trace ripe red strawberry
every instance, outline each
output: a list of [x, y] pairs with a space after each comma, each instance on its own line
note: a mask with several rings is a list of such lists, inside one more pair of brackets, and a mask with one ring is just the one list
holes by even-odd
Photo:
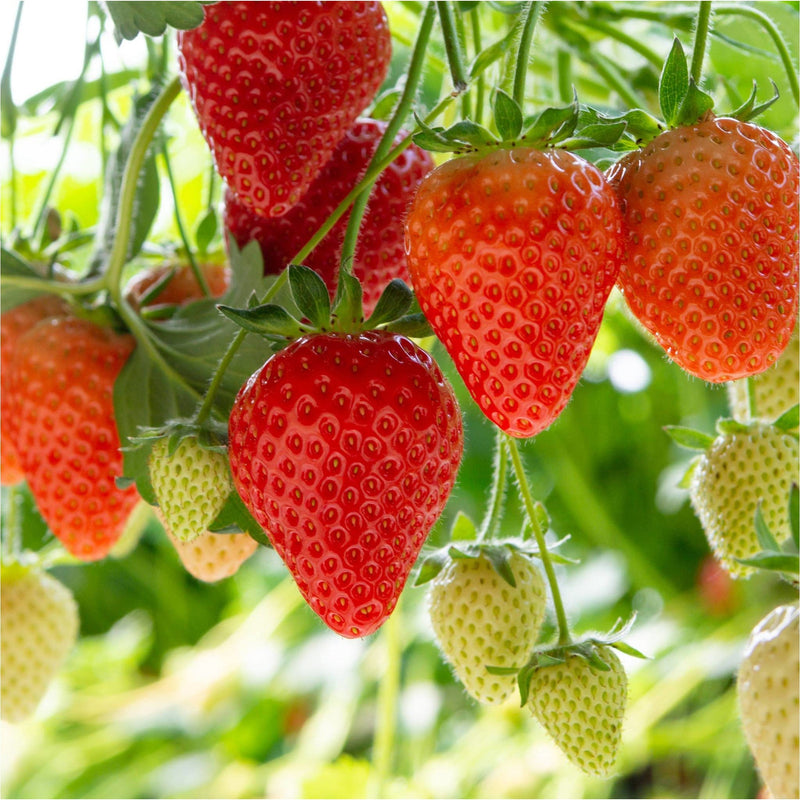
[[[177, 266], [167, 264], [156, 267], [142, 270], [134, 275], [125, 288], [126, 299], [135, 308], [139, 308], [157, 284], [164, 283], [155, 296], [146, 304], [151, 310], [155, 307], [181, 305], [193, 300], [203, 299], [204, 294], [190, 265], [184, 264]], [[221, 297], [228, 288], [230, 281], [230, 268], [224, 263], [203, 263], [198, 266], [212, 297]]]
[[0, 708], [2, 719], [17, 724], [33, 714], [51, 682], [75, 643], [79, 627], [78, 611], [73, 595], [62, 583], [39, 569], [32, 569], [13, 563], [2, 567], [1, 590], [0, 636], [2, 669], [0, 673]]
[[550, 425], [566, 405], [586, 363], [601, 321], [604, 305], [617, 277], [622, 249], [622, 223], [614, 193], [601, 173], [592, 165], [567, 151], [519, 149], [456, 157], [434, 170], [422, 183], [407, 219], [406, 242], [410, 275], [423, 312], [454, 361], [470, 393], [486, 416], [505, 432], [517, 437], [531, 437]]
[[42, 295], [17, 306], [0, 315], [0, 439], [0, 484], [5, 485], [17, 484], [25, 478], [15, 449], [10, 439], [11, 414], [10, 367], [20, 337], [43, 319], [55, 316], [65, 316], [68, 312], [68, 305], [58, 297], [53, 295]]
[[737, 681], [738, 698], [743, 730], [762, 777], [771, 792], [768, 796], [778, 798], [795, 798], [800, 796], [800, 752], [798, 724], [800, 660], [798, 653], [798, 642], [800, 638], [800, 612], [797, 605], [785, 605], [774, 609], [756, 625], [749, 637]]
[[673, 360], [691, 374], [714, 383], [761, 373], [773, 364], [786, 347], [796, 322], [798, 303], [798, 159], [776, 135], [753, 124], [711, 116], [701, 122], [662, 133], [641, 150], [625, 156], [608, 173], [619, 195], [627, 229], [627, 255], [620, 272], [619, 285], [634, 315], [651, 332]]
[[234, 483], [244, 503], [268, 535], [312, 609], [336, 632], [349, 638], [365, 636], [375, 631], [392, 612], [411, 568], [431, 528], [444, 507], [454, 483], [463, 449], [463, 429], [454, 392], [431, 357], [405, 337], [373, 330], [355, 335], [321, 334], [300, 338], [272, 357], [241, 389], [229, 419], [229, 452]]
[[385, 77], [391, 56], [391, 41], [385, 14], [380, 2], [317, 2], [224, 2], [204, 7], [205, 20], [198, 28], [178, 34], [179, 62], [183, 83], [191, 99], [203, 134], [213, 153], [219, 171], [239, 198], [263, 216], [279, 216], [287, 212], [304, 194], [356, 118], [372, 100]]
[[[282, 271], [361, 178], [386, 128], [386, 122], [360, 118], [348, 132], [302, 199], [284, 216], [273, 220], [258, 216], [230, 191], [226, 191], [224, 221], [240, 247], [252, 240], [258, 241], [263, 255], [265, 273], [277, 274]], [[370, 314], [383, 288], [395, 277], [409, 282], [403, 237], [405, 214], [420, 182], [435, 166], [431, 156], [416, 145], [412, 145], [383, 172], [372, 190], [367, 211], [360, 230], [353, 271], [362, 284], [365, 315]], [[343, 239], [349, 217], [348, 212], [302, 262], [322, 275], [332, 297], [335, 293]], [[394, 143], [398, 142], [407, 134], [400, 132]]]
[[124, 531], [126, 520], [140, 498], [134, 487], [119, 489], [114, 480], [122, 474], [122, 459], [112, 397], [114, 381], [134, 349], [134, 338], [75, 317], [45, 319], [19, 339], [8, 377], [11, 401], [12, 443], [16, 446], [27, 483], [48, 526], [74, 556], [86, 561], [103, 558]]

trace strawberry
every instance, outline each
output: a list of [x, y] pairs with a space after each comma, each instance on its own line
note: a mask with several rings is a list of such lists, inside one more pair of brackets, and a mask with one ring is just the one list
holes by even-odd
[[[125, 287], [125, 297], [134, 308], [139, 309], [143, 303], [149, 308], [182, 305], [193, 300], [203, 299], [204, 294], [190, 265], [186, 264], [176, 265], [166, 264], [142, 270], [135, 274]], [[221, 297], [228, 288], [230, 281], [230, 270], [227, 265], [220, 263], [204, 263], [198, 265], [212, 297]], [[151, 292], [155, 292], [155, 296], [150, 296]]]
[[78, 609], [72, 594], [63, 584], [40, 569], [26, 567], [13, 563], [2, 567], [0, 602], [0, 643], [2, 666], [0, 685], [2, 719], [14, 723], [20, 722], [32, 714], [76, 641], [79, 627]]
[[768, 422], [774, 421], [800, 401], [800, 341], [797, 327], [787, 348], [773, 366], [764, 372], [749, 379], [751, 383], [755, 408], [751, 412], [748, 395], [748, 386], [746, 380], [734, 381], [728, 384], [728, 398], [732, 416], [740, 422], [748, 422], [752, 418], [758, 418]]
[[114, 481], [122, 474], [122, 453], [114, 415], [113, 384], [134, 348], [134, 338], [76, 317], [52, 318], [41, 322], [19, 339], [8, 377], [11, 400], [12, 444], [16, 447], [28, 485], [41, 513], [50, 528], [72, 554], [85, 561], [104, 558], [120, 536], [139, 498], [135, 487], [119, 488]]
[[[241, 248], [252, 239], [258, 241], [263, 255], [265, 273], [276, 274], [283, 270], [362, 177], [386, 128], [386, 122], [360, 118], [349, 130], [304, 196], [288, 213], [276, 220], [260, 217], [228, 190], [225, 196], [224, 224]], [[409, 282], [403, 237], [405, 213], [419, 183], [434, 166], [430, 154], [412, 144], [380, 176], [371, 193], [368, 207], [360, 232], [353, 270], [363, 286], [365, 314], [371, 313], [384, 286], [395, 277]], [[343, 239], [350, 213], [344, 215], [303, 262], [322, 276], [333, 298], [335, 292]], [[402, 131], [395, 140], [396, 144], [407, 135]]]
[[622, 224], [615, 195], [595, 166], [566, 151], [516, 148], [454, 158], [433, 171], [420, 185], [406, 223], [406, 247], [411, 278], [423, 312], [454, 361], [468, 389], [484, 414], [505, 432], [516, 437], [530, 437], [547, 428], [565, 407], [586, 363], [601, 322], [604, 306], [617, 275], [622, 249]]
[[798, 716], [800, 663], [798, 653], [798, 640], [800, 636], [800, 612], [796, 604], [777, 607], [760, 621], [750, 634], [738, 676], [737, 685], [740, 714], [745, 735], [762, 777], [773, 798], [800, 798], [798, 771], [800, 760], [798, 738]]
[[627, 697], [627, 677], [617, 654], [609, 646], [601, 645], [596, 648], [596, 655], [608, 666], [607, 670], [601, 669], [582, 655], [568, 652], [560, 663], [538, 667], [531, 676], [526, 703], [533, 716], [540, 722], [569, 760], [589, 774], [604, 777], [612, 773], [620, 740]]
[[798, 159], [779, 137], [753, 124], [711, 115], [704, 120], [661, 133], [643, 149], [628, 154], [609, 170], [608, 177], [618, 193], [627, 229], [627, 253], [617, 282], [634, 315], [652, 333], [671, 359], [691, 374], [711, 382], [728, 381], [763, 372], [775, 362], [786, 347], [795, 324], [798, 306]]
[[796, 436], [764, 423], [753, 423], [720, 434], [699, 458], [691, 472], [690, 495], [693, 507], [700, 520], [712, 550], [725, 569], [734, 577], [747, 577], [754, 571], [750, 567], [740, 564], [735, 560], [750, 558], [761, 550], [754, 521], [759, 503], [764, 520], [779, 544], [791, 537], [788, 497], [792, 483], [798, 479], [798, 440]]
[[188, 542], [206, 532], [223, 507], [233, 487], [226, 454], [202, 447], [196, 437], [188, 436], [173, 444], [171, 437], [160, 438], [154, 443], [149, 456], [149, 466], [151, 483], [163, 517], [165, 528], [179, 541]]
[[469, 694], [480, 702], [490, 704], [502, 703], [513, 691], [517, 683], [513, 675], [498, 675], [487, 673], [486, 666], [521, 667], [536, 643], [544, 619], [546, 600], [545, 584], [541, 574], [528, 557], [516, 552], [510, 555], [507, 562], [516, 586], [511, 586], [485, 554], [472, 558], [448, 557], [446, 565], [433, 581], [429, 597], [429, 610], [432, 626], [441, 649]]
[[15, 448], [10, 439], [11, 415], [10, 367], [20, 337], [44, 318], [68, 315], [68, 305], [55, 295], [42, 295], [19, 305], [0, 315], [0, 436], [2, 440], [0, 451], [0, 484], [6, 485], [16, 484], [25, 479]]
[[204, 6], [204, 22], [196, 29], [178, 33], [179, 63], [182, 80], [221, 175], [244, 204], [265, 217], [281, 216], [297, 203], [328, 160], [352, 123], [373, 99], [386, 75], [391, 55], [391, 43], [386, 16], [380, 2], [227, 2]]
[[235, 574], [243, 562], [247, 560], [255, 551], [258, 545], [250, 536], [244, 533], [227, 534], [207, 532], [202, 533], [189, 542], [180, 541], [168, 531], [169, 538], [176, 550], [181, 561], [188, 572], [199, 580], [211, 583], [219, 581]]
[[455, 481], [463, 449], [463, 429], [454, 392], [429, 354], [403, 336], [377, 330], [354, 334], [324, 333], [302, 337], [271, 357], [241, 388], [229, 418], [229, 454], [234, 483], [246, 507], [266, 532], [311, 607], [331, 629], [348, 638], [365, 636], [375, 631], [392, 612], [412, 566], [430, 530], [443, 509]]

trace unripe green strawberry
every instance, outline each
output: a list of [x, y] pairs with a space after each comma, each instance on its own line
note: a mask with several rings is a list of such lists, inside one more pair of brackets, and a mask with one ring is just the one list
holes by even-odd
[[165, 526], [179, 541], [190, 541], [206, 531], [220, 512], [233, 488], [228, 461], [226, 454], [203, 447], [195, 436], [187, 436], [181, 440], [176, 449], [171, 452], [170, 437], [161, 438], [153, 445], [149, 460], [150, 476], [153, 489], [163, 516]]
[[582, 656], [574, 653], [567, 653], [564, 662], [537, 668], [531, 676], [527, 705], [534, 717], [540, 722], [569, 760], [589, 774], [604, 777], [612, 773], [620, 740], [627, 696], [627, 677], [617, 654], [609, 646], [601, 645], [596, 648], [596, 653], [610, 668], [606, 671], [599, 669]]
[[499, 704], [514, 691], [517, 678], [513, 675], [494, 675], [487, 672], [486, 666], [511, 668], [522, 666], [536, 643], [545, 614], [546, 594], [544, 582], [540, 572], [527, 556], [514, 552], [507, 561], [517, 584], [513, 587], [500, 575], [487, 557], [450, 559], [432, 583], [429, 611], [432, 625], [441, 649], [468, 693], [481, 703]]
[[757, 624], [749, 637], [737, 682], [740, 713], [745, 734], [758, 768], [773, 798], [800, 798], [800, 782], [798, 776], [798, 765], [800, 761], [798, 706], [800, 663], [798, 652], [798, 639], [800, 635], [800, 612], [795, 604], [776, 608]]
[[79, 626], [77, 606], [70, 590], [54, 578], [39, 569], [30, 569], [17, 564], [3, 566], [0, 582], [0, 658], [3, 662], [0, 677], [0, 718], [15, 724], [32, 715], [76, 640]]
[[245, 533], [231, 534], [221, 534], [209, 532], [202, 533], [189, 542], [181, 542], [175, 536], [168, 532], [168, 536], [175, 548], [181, 561], [188, 572], [199, 580], [210, 583], [216, 582], [235, 574], [243, 563], [254, 553], [258, 546], [255, 540]]
[[791, 534], [788, 506], [790, 488], [798, 473], [798, 441], [796, 437], [767, 424], [754, 423], [738, 431], [721, 433], [697, 462], [691, 477], [690, 494], [693, 507], [700, 520], [712, 550], [724, 568], [734, 577], [748, 577], [754, 570], [735, 561], [752, 557], [762, 549], [757, 536], [754, 519], [759, 502], [764, 520], [779, 544], [788, 540]]
[[732, 417], [741, 422], [748, 422], [752, 418], [758, 418], [770, 422], [775, 420], [800, 401], [800, 340], [797, 327], [789, 344], [774, 366], [763, 372], [750, 378], [756, 407], [750, 410], [748, 398], [748, 385], [746, 380], [733, 381], [728, 384], [728, 396]]

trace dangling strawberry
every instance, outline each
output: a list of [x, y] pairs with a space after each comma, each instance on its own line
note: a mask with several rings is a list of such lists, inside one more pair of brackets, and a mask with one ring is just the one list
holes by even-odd
[[238, 198], [256, 213], [270, 218], [283, 215], [300, 200], [359, 114], [373, 100], [387, 72], [391, 54], [390, 36], [384, 10], [379, 2], [333, 2], [223, 2], [204, 6], [205, 21], [196, 29], [178, 33], [179, 63], [183, 83], [194, 107], [202, 131], [212, 151], [218, 169]]

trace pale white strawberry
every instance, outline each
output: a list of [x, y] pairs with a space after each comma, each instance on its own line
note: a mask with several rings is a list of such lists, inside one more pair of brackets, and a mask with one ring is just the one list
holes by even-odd
[[432, 626], [441, 650], [469, 694], [481, 703], [499, 704], [512, 693], [516, 685], [516, 675], [491, 675], [486, 666], [509, 668], [523, 666], [537, 641], [545, 614], [546, 592], [542, 575], [531, 559], [519, 553], [512, 553], [507, 561], [516, 582], [516, 587], [511, 586], [497, 571], [485, 554], [475, 558], [455, 558], [449, 560], [433, 581], [429, 597], [429, 610]]
[[536, 668], [531, 677], [526, 705], [533, 715], [543, 726], [569, 760], [590, 775], [605, 777], [612, 773], [621, 737], [627, 694], [627, 677], [617, 654], [609, 646], [601, 645], [596, 648], [597, 655], [609, 666], [608, 670], [600, 669], [582, 656], [574, 653], [565, 654], [563, 662]]
[[754, 423], [740, 430], [720, 434], [700, 458], [691, 474], [690, 497], [713, 552], [724, 568], [734, 577], [747, 577], [754, 570], [734, 560], [750, 558], [762, 549], [757, 537], [754, 519], [759, 502], [764, 519], [779, 544], [788, 540], [791, 534], [788, 509], [790, 488], [798, 475], [798, 438], [765, 423]]
[[169, 537], [176, 550], [181, 561], [188, 572], [201, 581], [213, 583], [234, 575], [242, 564], [254, 553], [259, 545], [246, 533], [221, 534], [208, 532], [201, 534], [189, 542], [181, 542], [175, 536], [168, 532]]
[[[787, 348], [773, 366], [764, 372], [745, 380], [734, 381], [727, 384], [729, 404], [733, 418], [741, 422], [749, 422], [751, 418], [757, 418], [771, 423], [800, 401], [800, 339], [797, 327]], [[748, 395], [748, 379], [751, 384], [755, 408], [751, 410]]]
[[79, 628], [78, 609], [72, 594], [66, 586], [42, 570], [13, 563], [3, 567], [0, 579], [0, 660], [2, 664], [0, 675], [0, 717], [8, 722], [17, 723], [32, 715], [76, 641]]
[[206, 532], [223, 507], [233, 488], [228, 459], [224, 453], [203, 447], [195, 436], [187, 436], [181, 440], [174, 452], [170, 452], [170, 437], [157, 439], [148, 458], [152, 486], [166, 527], [179, 541], [189, 541]]
[[773, 798], [800, 798], [800, 781], [798, 777], [800, 758], [798, 705], [799, 701], [800, 665], [798, 646], [800, 635], [800, 612], [795, 604], [777, 607], [760, 621], [749, 637], [737, 681], [740, 714], [745, 735], [761, 775]]

